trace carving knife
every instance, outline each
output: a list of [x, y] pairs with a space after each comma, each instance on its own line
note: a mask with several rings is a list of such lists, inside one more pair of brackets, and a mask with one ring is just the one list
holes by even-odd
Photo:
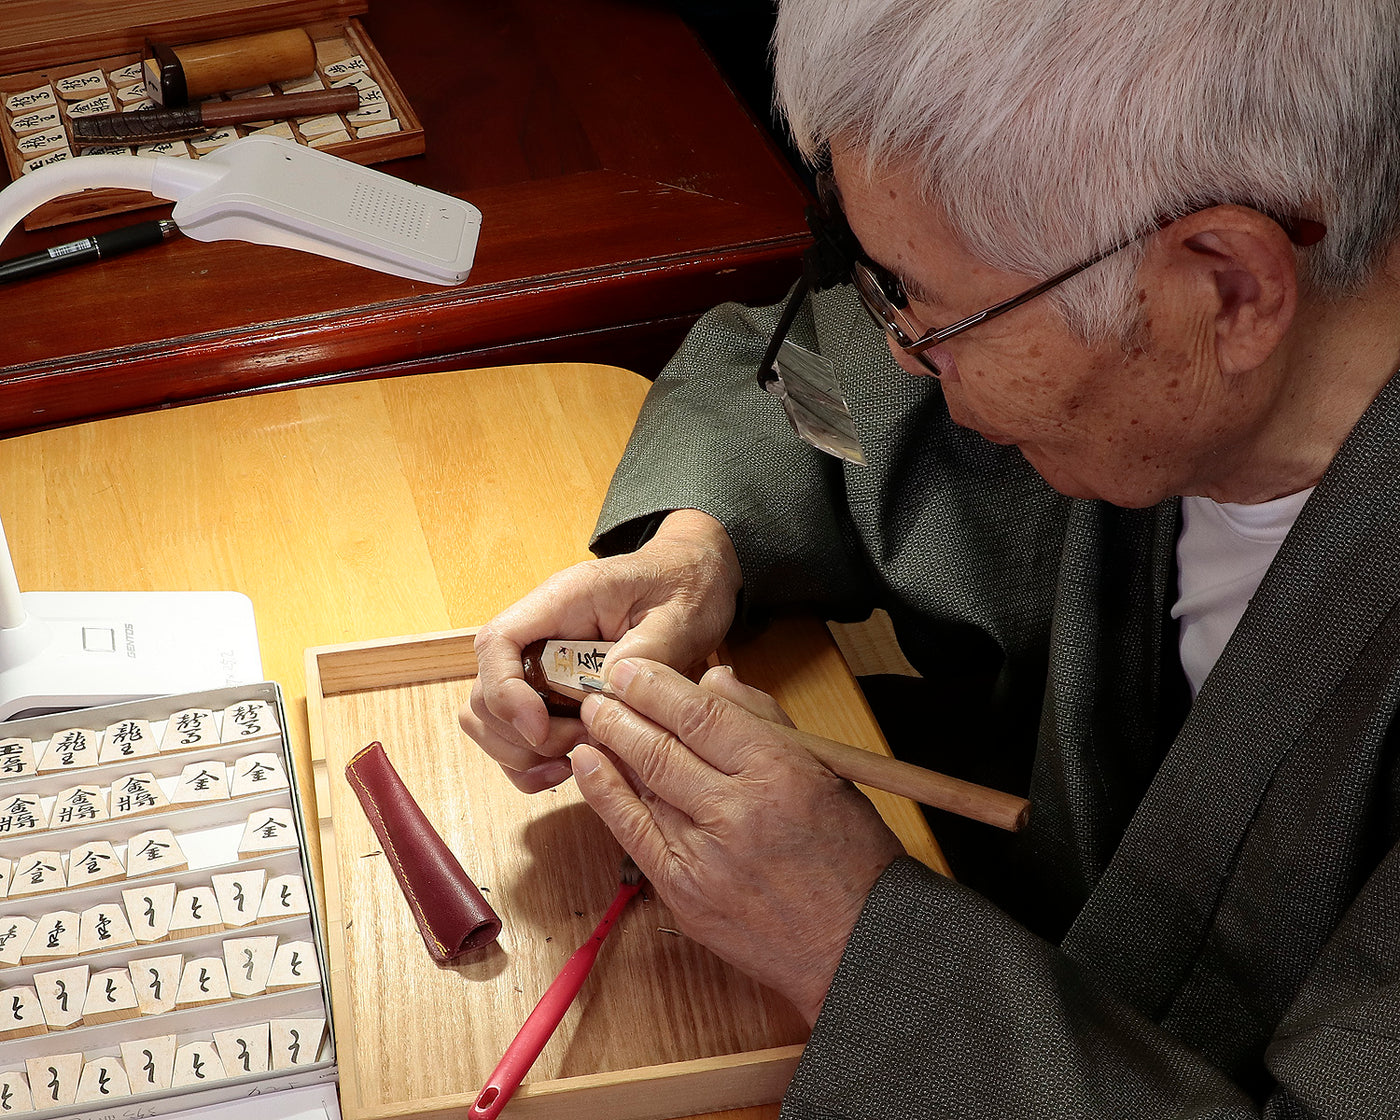
[[74, 136], [81, 144], [146, 144], [197, 136], [231, 125], [268, 120], [282, 120], [357, 110], [359, 106], [359, 92], [353, 86], [328, 90], [243, 98], [226, 101], [209, 101], [174, 109], [145, 109], [72, 118]]

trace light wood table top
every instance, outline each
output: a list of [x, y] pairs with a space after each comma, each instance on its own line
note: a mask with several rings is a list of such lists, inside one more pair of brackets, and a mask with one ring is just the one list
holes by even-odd
[[[554, 365], [488, 369], [316, 386], [106, 420], [0, 440], [0, 507], [23, 590], [239, 590], [252, 598], [266, 676], [284, 688], [294, 753], [309, 762], [304, 651], [312, 647], [478, 626], [553, 572], [583, 558], [596, 510], [649, 383], [631, 372], [602, 366]], [[765, 637], [733, 651], [740, 676], [778, 695], [800, 727], [880, 750], [884, 743], [857, 687], [818, 623]], [[917, 856], [941, 868], [941, 856], [916, 806], [884, 797], [880, 806]], [[732, 1120], [771, 1120], [775, 1105], [724, 1114]]]

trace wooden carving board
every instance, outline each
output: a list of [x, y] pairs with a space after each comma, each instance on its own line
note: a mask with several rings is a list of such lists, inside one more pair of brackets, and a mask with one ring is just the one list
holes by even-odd
[[[548, 793], [524, 796], [464, 737], [455, 719], [476, 670], [471, 630], [307, 650], [307, 697], [323, 855], [335, 1038], [340, 1059], [341, 1107], [347, 1119], [463, 1116], [511, 1038], [570, 954], [587, 938], [615, 891], [621, 851], [570, 783]], [[794, 1070], [807, 1034], [792, 1008], [674, 931], [666, 908], [646, 892], [627, 911], [603, 948], [593, 974], [507, 1111], [515, 1120], [635, 1120], [682, 1116], [779, 1100]], [[344, 765], [359, 748], [380, 739], [415, 798], [504, 921], [497, 946], [453, 968], [433, 965], [362, 809], [344, 778]], [[892, 798], [882, 809], [911, 852], [943, 870], [945, 865], [916, 807]]]

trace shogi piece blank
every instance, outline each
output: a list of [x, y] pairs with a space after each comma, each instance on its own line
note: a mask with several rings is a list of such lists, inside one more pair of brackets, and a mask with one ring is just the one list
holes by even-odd
[[19, 965], [23, 959], [24, 953], [38, 924], [35, 920], [23, 915], [12, 915], [0, 919], [0, 967], [8, 967]]
[[227, 939], [223, 945], [223, 953], [231, 994], [236, 997], [244, 998], [263, 994], [267, 990], [268, 980], [277, 950], [278, 938], [274, 935], [255, 937]]
[[129, 923], [138, 942], [147, 943], [162, 941], [168, 936], [178, 889], [173, 882], [123, 890], [122, 897]]
[[26, 1059], [25, 1065], [30, 1089], [36, 1111], [75, 1103], [78, 1086], [84, 1062], [82, 1053], [73, 1053]]
[[43, 894], [65, 888], [67, 883], [62, 856], [58, 851], [45, 850], [31, 853], [17, 860], [12, 875], [9, 894], [10, 898]]
[[56, 796], [50, 815], [50, 827], [54, 829], [94, 823], [108, 819], [106, 789], [89, 783], [64, 789]]
[[48, 829], [49, 817], [38, 794], [17, 793], [4, 796], [0, 801], [0, 837], [21, 833], [42, 831]]
[[130, 1096], [131, 1087], [122, 1062], [119, 1057], [113, 1055], [95, 1058], [85, 1064], [81, 1074], [76, 1100], [77, 1104], [98, 1104], [115, 1101]]
[[326, 1026], [325, 1017], [315, 1018], [282, 1019], [272, 1020], [270, 1024], [270, 1045], [272, 1068], [276, 1071], [315, 1063], [319, 1055]]
[[79, 941], [80, 915], [73, 911], [59, 911], [43, 915], [37, 923], [24, 950], [22, 964], [37, 963], [77, 956]]
[[232, 766], [231, 794], [234, 798], [282, 790], [289, 788], [289, 782], [278, 755], [273, 752], [260, 752], [237, 759]]
[[169, 802], [153, 773], [143, 772], [122, 777], [112, 783], [109, 803], [111, 816], [116, 820], [158, 811], [168, 806]]
[[80, 964], [45, 972], [37, 972], [34, 976], [35, 987], [46, 1023], [50, 1030], [65, 1030], [80, 1025], [90, 977], [89, 965]]
[[238, 848], [239, 856], [251, 856], [298, 847], [297, 832], [290, 807], [280, 806], [256, 811], [249, 816]]
[[266, 883], [266, 870], [262, 868], [250, 868], [245, 870], [213, 875], [211, 881], [217, 899], [222, 922], [226, 927], [235, 928], [251, 924], [258, 919]]
[[0, 1040], [23, 1038], [47, 1033], [48, 1028], [36, 990], [31, 986], [18, 986], [0, 990]]
[[74, 728], [58, 732], [52, 736], [37, 764], [37, 769], [40, 774], [91, 766], [96, 764], [100, 734], [86, 729]]
[[37, 756], [31, 739], [20, 737], [0, 737], [0, 778], [10, 778], [37, 774]]
[[148, 721], [139, 719], [128, 719], [111, 724], [104, 730], [98, 753], [98, 764], [153, 756], [158, 753], [159, 747]]
[[172, 1083], [175, 1088], [196, 1087], [224, 1079], [226, 1075], [222, 1063], [212, 1040], [203, 1040], [185, 1044], [176, 1050]]
[[67, 884], [69, 888], [85, 886], [125, 877], [126, 871], [120, 858], [111, 843], [105, 840], [92, 840], [71, 849], [68, 860]]
[[226, 743], [270, 736], [278, 734], [279, 729], [272, 707], [262, 700], [250, 700], [231, 705], [224, 710], [221, 717], [222, 741]]
[[129, 969], [136, 994], [140, 1014], [145, 1016], [162, 1014], [176, 1008], [185, 959], [181, 954], [170, 954], [162, 956], [129, 961]]
[[221, 957], [200, 957], [188, 961], [183, 968], [176, 1000], [177, 1006], [182, 1009], [231, 1000], [229, 983]]
[[309, 915], [309, 902], [304, 881], [301, 876], [289, 874], [271, 878], [266, 885], [257, 919], [261, 923]]
[[80, 918], [79, 954], [83, 956], [131, 946], [137, 943], [132, 929], [121, 905], [114, 901], [95, 905], [82, 912]]
[[82, 1014], [86, 1025], [119, 1021], [136, 1017], [139, 1013], [139, 1006], [130, 974], [126, 967], [101, 970], [91, 976]]
[[171, 800], [173, 804], [202, 803], [229, 799], [227, 769], [224, 763], [215, 760], [190, 763], [184, 768], [175, 786]]
[[26, 1075], [19, 1071], [0, 1072], [0, 1113], [6, 1115], [19, 1114], [33, 1111], [34, 1107], [33, 1098], [30, 1092]]
[[127, 846], [127, 875], [131, 877], [159, 873], [174, 873], [188, 868], [188, 861], [175, 835], [171, 830], [162, 828], [140, 833], [132, 837]]
[[222, 925], [217, 899], [211, 886], [197, 886], [182, 889], [177, 893], [168, 932], [169, 936], [187, 937], [198, 936], [221, 931]]
[[278, 946], [267, 981], [267, 991], [273, 992], [320, 983], [319, 967], [314, 947], [310, 941], [299, 940], [287, 942]]
[[220, 738], [214, 713], [209, 709], [191, 708], [172, 714], [167, 722], [160, 746], [161, 753], [171, 753], [218, 745]]
[[171, 1088], [177, 1041], [175, 1034], [170, 1034], [120, 1043], [119, 1048], [133, 1093], [138, 1094]]
[[230, 1078], [268, 1072], [270, 1068], [270, 1024], [265, 1022], [239, 1028], [214, 1032], [213, 1039], [226, 1073]]
[[13, 873], [13, 861], [5, 857], [0, 857], [0, 900], [8, 895], [9, 888]]

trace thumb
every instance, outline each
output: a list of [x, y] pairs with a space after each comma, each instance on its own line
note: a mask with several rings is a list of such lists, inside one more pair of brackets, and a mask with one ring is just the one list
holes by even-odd
[[796, 726], [773, 697], [740, 681], [730, 665], [718, 665], [708, 670], [700, 680], [700, 687], [733, 703], [754, 715], [769, 722], [791, 727]]

